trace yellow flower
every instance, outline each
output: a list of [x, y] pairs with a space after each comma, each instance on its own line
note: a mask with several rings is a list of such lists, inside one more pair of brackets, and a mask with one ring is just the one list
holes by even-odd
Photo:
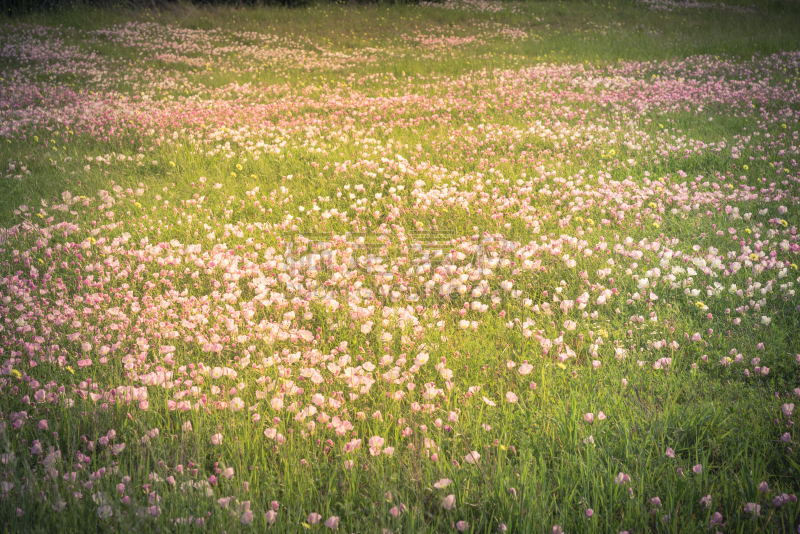
[[74, 375], [75, 372], [74, 371], [72, 367], [71, 366], [67, 366], [66, 369], [71, 373]]
[[243, 169], [242, 165], [240, 164], [236, 164], [236, 169], [240, 171]]
[[651, 208], [655, 208], [658, 206], [653, 202], [651, 202], [647, 205]]
[[750, 234], [753, 232], [748, 228], [746, 228], [745, 231], [746, 233]]
[[757, 261], [759, 257], [758, 256], [756, 253], [751, 253], [749, 257], [751, 260], [756, 261]]
[[743, 165], [744, 170], [749, 170], [749, 166], [745, 164], [744, 167]]
[[11, 375], [16, 378], [18, 379], [21, 378], [21, 372], [16, 369], [12, 369], [11, 371]]
[[659, 223], [655, 222], [653, 223], [653, 227], [657, 228], [661, 228], [660, 227]]
[[231, 177], [235, 178], [237, 176], [235, 172], [231, 172]]
[[251, 178], [253, 179], [257, 179], [257, 176], [255, 174], [251, 174], [250, 177]]
[[781, 225], [785, 227], [789, 226], [788, 225], [788, 222], [785, 220], [781, 219], [780, 222]]
[[170, 161], [169, 164], [170, 166], [175, 167], [175, 163], [172, 161]]
[[798, 268], [798, 266], [794, 263], [792, 263], [791, 265], [796, 271]]

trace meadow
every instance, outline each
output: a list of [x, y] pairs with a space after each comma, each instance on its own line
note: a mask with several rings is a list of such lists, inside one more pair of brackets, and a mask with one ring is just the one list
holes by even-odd
[[61, 8], [0, 21], [0, 532], [120, 532], [577, 533], [800, 532], [800, 436], [792, 421], [800, 409], [800, 241], [800, 6], [795, 2], [617, 0], [592, 2], [450, 0], [409, 5], [313, 4], [294, 9], [169, 5], [160, 10]]

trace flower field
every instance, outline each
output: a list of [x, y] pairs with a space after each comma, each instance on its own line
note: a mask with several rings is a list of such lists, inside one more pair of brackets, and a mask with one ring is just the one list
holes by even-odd
[[579, 4], [447, 0], [415, 6], [317, 5], [294, 10], [177, 7], [143, 14], [90, 10], [6, 20], [0, 30], [0, 503], [3, 532], [800, 532], [800, 436], [792, 421], [800, 409], [800, 88], [800, 14], [741, 3], [630, 2]]

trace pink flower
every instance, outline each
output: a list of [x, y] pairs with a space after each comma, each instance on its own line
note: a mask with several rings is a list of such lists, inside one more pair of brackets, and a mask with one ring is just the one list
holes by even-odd
[[594, 514], [594, 513], [593, 509], [590, 508], [586, 510], [585, 514], [587, 518], [592, 518]]
[[761, 506], [755, 503], [750, 502], [744, 507], [744, 511], [753, 514], [758, 517], [760, 514]]
[[605, 420], [606, 418], [606, 414], [605, 416], [604, 412], [600, 411], [598, 414], [598, 420], [601, 421]]
[[518, 400], [518, 396], [514, 393], [510, 391], [508, 391], [505, 395], [506, 401], [509, 403], [516, 403]]
[[328, 528], [334, 530], [338, 529], [339, 521], [339, 517], [337, 516], [331, 516], [325, 521], [324, 525]]
[[442, 503], [442, 507], [446, 510], [450, 510], [454, 507], [455, 503], [455, 496], [454, 494], [450, 494], [443, 499]]
[[667, 447], [664, 455], [670, 458], [675, 458], [675, 454], [674, 450], [670, 447]]
[[40, 420], [37, 426], [38, 430], [47, 430], [48, 428], [48, 421], [44, 419], [42, 420]]
[[586, 413], [584, 416], [584, 421], [590, 424], [592, 424], [594, 421], [594, 414], [592, 413]]
[[312, 513], [308, 515], [307, 520], [308, 523], [312, 525], [318, 524], [322, 517], [320, 514], [313, 512]]
[[465, 521], [461, 520], [456, 523], [456, 528], [461, 532], [465, 531], [469, 526], [469, 524]]
[[275, 523], [277, 518], [277, 514], [274, 510], [270, 510], [265, 513], [265, 518], [268, 524], [271, 525]]
[[788, 404], [783, 404], [781, 411], [786, 417], [790, 417], [794, 409], [794, 403], [790, 404], [786, 403]]
[[232, 467], [228, 467], [222, 471], [221, 476], [225, 478], [230, 480], [234, 475], [235, 473], [233, 468]]
[[698, 464], [692, 467], [693, 471], [693, 472], [698, 475], [702, 473], [703, 468], [702, 464]]
[[471, 464], [475, 464], [480, 460], [481, 456], [477, 451], [473, 451], [466, 455], [464, 459], [467, 463]]
[[218, 446], [222, 444], [223, 439], [223, 435], [219, 433], [218, 433], [211, 436], [211, 441], [212, 445]]
[[246, 510], [242, 515], [240, 519], [240, 522], [244, 525], [249, 525], [252, 523], [254, 516], [252, 510]]
[[630, 479], [629, 475], [619, 472], [619, 473], [615, 478], [615, 482], [618, 486], [619, 485], [631, 482], [630, 481]]
[[442, 478], [433, 485], [435, 489], [441, 489], [445, 488], [451, 484], [452, 482], [453, 481], [447, 478]]

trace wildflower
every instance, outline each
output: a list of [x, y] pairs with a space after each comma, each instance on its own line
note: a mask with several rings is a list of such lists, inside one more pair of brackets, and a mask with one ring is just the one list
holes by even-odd
[[215, 434], [211, 436], [211, 441], [212, 445], [218, 446], [222, 444], [223, 439], [223, 435], [219, 433]]
[[340, 520], [338, 516], [331, 516], [325, 521], [324, 525], [328, 528], [334, 530], [338, 529], [339, 521]]
[[456, 523], [456, 528], [461, 532], [465, 531], [469, 526], [469, 524], [465, 521], [461, 520]]
[[309, 524], [314, 525], [318, 524], [322, 517], [320, 514], [313, 512], [307, 516], [307, 521]]
[[246, 525], [250, 525], [252, 522], [254, 518], [254, 514], [253, 514], [252, 510], [246, 510], [242, 515], [240, 519], [241, 524]]
[[750, 502], [744, 507], [744, 511], [752, 514], [757, 517], [761, 515], [760, 514], [761, 506], [755, 503]]
[[703, 468], [702, 464], [698, 464], [692, 467], [693, 471], [693, 472], [698, 475], [702, 473]]
[[472, 452], [466, 455], [464, 459], [467, 463], [471, 464], [475, 464], [480, 460], [481, 456], [477, 451], [472, 451]]
[[441, 489], [445, 488], [451, 484], [452, 482], [453, 481], [447, 478], [443, 478], [432, 485], [437, 489]]
[[454, 507], [455, 503], [455, 496], [454, 494], [450, 494], [443, 499], [442, 503], [442, 507], [446, 510], [450, 510]]

